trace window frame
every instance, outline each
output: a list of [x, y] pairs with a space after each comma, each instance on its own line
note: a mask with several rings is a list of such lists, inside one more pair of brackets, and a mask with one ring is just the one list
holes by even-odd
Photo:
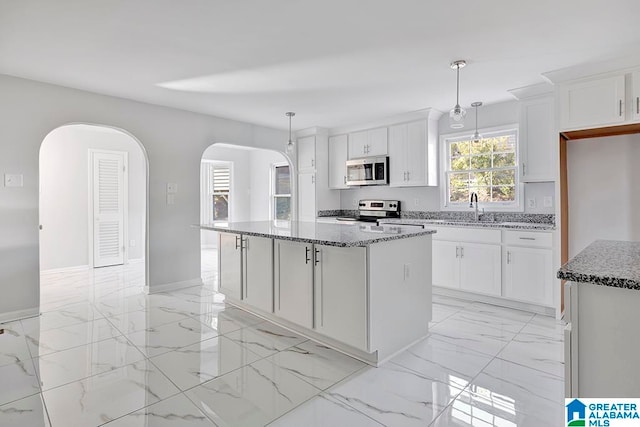
[[[212, 224], [221, 224], [228, 223], [233, 221], [233, 205], [232, 203], [234, 187], [234, 177], [233, 162], [229, 161], [210, 160], [204, 159], [201, 162], [202, 166], [201, 173], [202, 177], [201, 186], [201, 222]], [[228, 194], [228, 216], [226, 220], [213, 220], [213, 198], [214, 194], [213, 187], [213, 170], [216, 168], [229, 168], [229, 180], [230, 182]]]
[[[515, 123], [506, 125], [494, 127], [478, 129], [479, 133], [484, 136], [508, 132], [514, 134], [515, 138], [515, 198], [514, 202], [478, 202], [478, 208], [494, 212], [524, 212], [523, 196], [524, 186], [521, 180], [519, 164], [520, 166], [521, 151], [519, 129], [519, 125]], [[470, 211], [469, 202], [464, 203], [449, 203], [449, 183], [448, 174], [451, 170], [450, 145], [452, 143], [472, 139], [474, 130], [469, 129], [462, 132], [450, 133], [440, 135], [439, 147], [440, 157], [440, 177], [442, 185], [440, 187], [440, 209], [443, 211]], [[504, 169], [506, 168], [490, 168], [482, 171], [490, 171]]]
[[[280, 220], [276, 218], [275, 207], [276, 209], [276, 197], [289, 197], [290, 202], [289, 207], [290, 211], [289, 216], [290, 217], [289, 221], [293, 220], [293, 199], [291, 191], [293, 188], [293, 180], [291, 179], [293, 172], [291, 165], [287, 162], [277, 162], [271, 164], [270, 171], [270, 190], [269, 217], [271, 221], [286, 221], [288, 220]], [[278, 167], [289, 167], [290, 183], [290, 194], [276, 194], [276, 171]]]

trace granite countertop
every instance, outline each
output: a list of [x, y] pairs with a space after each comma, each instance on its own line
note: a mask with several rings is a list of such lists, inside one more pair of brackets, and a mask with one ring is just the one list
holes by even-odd
[[599, 285], [640, 290], [640, 242], [611, 241], [597, 240], [561, 267], [557, 274], [557, 278], [574, 282], [591, 283]]
[[236, 222], [220, 224], [202, 224], [198, 226], [202, 229], [287, 240], [334, 246], [347, 247], [365, 246], [381, 242], [433, 234], [435, 230], [421, 229], [390, 224], [381, 226], [373, 224], [332, 224], [311, 222], [267, 221], [254, 221], [250, 222]]
[[379, 223], [390, 224], [396, 223], [405, 224], [419, 224], [439, 226], [465, 227], [482, 228], [493, 228], [506, 229], [527, 230], [550, 231], [556, 230], [553, 224], [522, 222], [503, 222], [481, 221], [469, 221], [433, 219], [417, 219], [401, 218], [399, 219], [383, 219], [379, 220]]

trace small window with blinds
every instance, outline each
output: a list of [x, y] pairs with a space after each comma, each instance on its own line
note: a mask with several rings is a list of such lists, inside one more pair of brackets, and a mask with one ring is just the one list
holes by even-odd
[[288, 164], [284, 163], [282, 164], [274, 164], [272, 170], [272, 208], [271, 217], [275, 220], [291, 220], [291, 188], [290, 169]]
[[211, 165], [210, 178], [211, 189], [210, 194], [212, 206], [212, 214], [211, 221], [229, 221], [229, 204], [231, 180], [230, 168], [216, 165]]
[[482, 133], [482, 138], [475, 142], [471, 135], [459, 136], [444, 139], [445, 158], [444, 175], [446, 188], [445, 193], [445, 206], [451, 208], [462, 207], [469, 207], [471, 193], [477, 193], [479, 205], [490, 208], [517, 208], [519, 203], [518, 150], [517, 129], [509, 129], [493, 132]]

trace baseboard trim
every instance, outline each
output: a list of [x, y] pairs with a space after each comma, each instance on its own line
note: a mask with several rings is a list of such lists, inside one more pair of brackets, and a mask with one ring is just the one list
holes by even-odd
[[77, 265], [79, 266], [75, 266], [59, 268], [45, 270], [41, 270], [41, 273], [44, 274], [65, 273], [63, 272], [75, 272], [89, 270], [91, 266], [87, 265]]
[[32, 308], [23, 310], [19, 310], [5, 313], [0, 313], [0, 323], [5, 323], [18, 320], [39, 316], [40, 312], [39, 307], [35, 307], [37, 308]]
[[189, 280], [158, 285], [149, 286], [145, 286], [144, 290], [146, 294], [152, 294], [168, 292], [182, 289], [197, 286], [202, 286], [203, 284], [202, 278], [197, 278]]

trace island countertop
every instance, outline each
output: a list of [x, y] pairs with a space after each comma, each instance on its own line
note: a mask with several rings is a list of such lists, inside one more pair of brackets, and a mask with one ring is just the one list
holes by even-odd
[[640, 290], [640, 242], [613, 241], [597, 240], [561, 267], [557, 274], [557, 278], [574, 282], [591, 283], [599, 285], [631, 289]]
[[342, 247], [350, 247], [365, 246], [381, 242], [433, 234], [437, 231], [412, 227], [392, 225], [358, 224], [332, 224], [312, 222], [292, 221], [252, 221], [250, 222], [240, 222], [200, 224], [201, 229], [263, 237]]

